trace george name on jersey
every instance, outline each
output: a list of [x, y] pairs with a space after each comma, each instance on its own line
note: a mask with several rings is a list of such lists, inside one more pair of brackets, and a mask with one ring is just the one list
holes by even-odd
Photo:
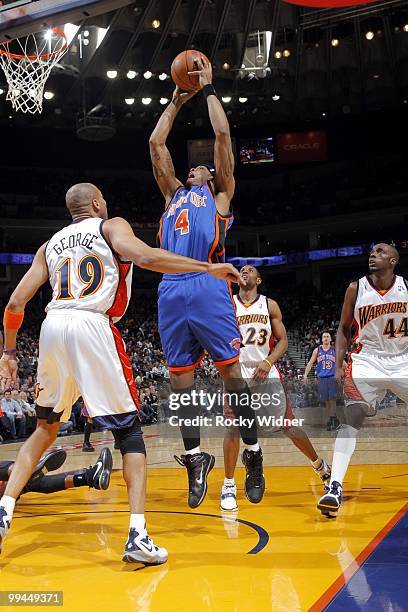
[[403, 314], [408, 312], [408, 302], [391, 302], [386, 304], [374, 305], [369, 305], [363, 306], [358, 309], [359, 313], [359, 318], [360, 330], [368, 323], [381, 316], [391, 314], [395, 314], [399, 313]]
[[268, 324], [269, 320], [269, 315], [261, 314], [248, 314], [246, 315], [242, 315], [237, 317], [238, 326], [243, 325], [258, 323], [265, 325]]
[[66, 237], [62, 237], [52, 248], [57, 255], [61, 255], [66, 249], [71, 249], [77, 247], [85, 247], [92, 251], [94, 244], [93, 246], [93, 241], [98, 238], [98, 235], [93, 234], [89, 232], [85, 234], [79, 232]]

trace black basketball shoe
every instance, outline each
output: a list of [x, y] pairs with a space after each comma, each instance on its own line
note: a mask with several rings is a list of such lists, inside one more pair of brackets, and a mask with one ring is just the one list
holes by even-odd
[[82, 452], [94, 452], [95, 450], [95, 448], [89, 443], [84, 443], [82, 447]]
[[57, 450], [49, 452], [42, 457], [33, 472], [31, 477], [24, 488], [22, 493], [30, 491], [30, 486], [39, 479], [45, 476], [46, 473], [57, 470], [63, 465], [66, 460], [67, 456], [66, 451], [62, 449]]
[[259, 503], [263, 497], [265, 489], [265, 480], [263, 472], [263, 459], [262, 450], [253, 451], [245, 449], [242, 456], [242, 461], [246, 470], [246, 476], [244, 486], [245, 494], [248, 500], [252, 503]]
[[179, 464], [186, 467], [188, 475], [189, 489], [188, 503], [191, 508], [196, 508], [201, 504], [205, 497], [207, 490], [207, 476], [214, 466], [215, 461], [215, 457], [205, 452], [201, 452], [201, 453], [181, 455], [181, 457], [175, 456], [174, 457]]
[[89, 487], [101, 490], [105, 490], [109, 488], [111, 474], [113, 466], [113, 461], [111, 452], [109, 448], [103, 448], [95, 464], [85, 471]]

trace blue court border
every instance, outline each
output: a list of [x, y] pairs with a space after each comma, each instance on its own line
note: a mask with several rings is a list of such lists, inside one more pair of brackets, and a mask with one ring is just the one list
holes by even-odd
[[317, 602], [310, 608], [310, 612], [355, 612], [363, 610], [369, 610], [373, 612], [388, 609], [395, 609], [406, 610], [408, 599], [408, 504], [405, 504], [359, 555], [355, 560], [356, 570], [346, 582], [343, 574], [331, 585]]

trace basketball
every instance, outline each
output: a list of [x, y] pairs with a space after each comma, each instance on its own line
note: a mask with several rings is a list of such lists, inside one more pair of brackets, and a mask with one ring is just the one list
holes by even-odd
[[197, 61], [200, 57], [209, 61], [207, 57], [202, 52], [195, 50], [187, 50], [178, 54], [173, 61], [171, 68], [171, 77], [175, 84], [181, 89], [185, 91], [190, 91], [199, 90], [200, 88], [198, 75], [190, 75], [187, 73], [198, 69]]

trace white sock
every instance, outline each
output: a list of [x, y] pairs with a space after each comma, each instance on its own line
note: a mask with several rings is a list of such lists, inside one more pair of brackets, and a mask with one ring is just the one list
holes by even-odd
[[331, 478], [330, 485], [334, 480], [342, 484], [350, 461], [355, 449], [358, 430], [348, 425], [342, 425], [338, 432], [335, 443], [331, 473]]
[[233, 478], [229, 478], [225, 477], [224, 480], [224, 486], [232, 487], [235, 486], [235, 479]]
[[256, 444], [250, 445], [245, 445], [247, 450], [256, 452], [260, 450], [260, 447], [258, 441]]
[[4, 507], [8, 515], [11, 517], [13, 516], [14, 509], [16, 501], [15, 499], [9, 496], [5, 495], [0, 499], [0, 506]]
[[319, 456], [315, 461], [311, 461], [312, 466], [317, 469], [323, 466], [323, 461]]
[[186, 451], [185, 454], [188, 455], [196, 454], [201, 452], [200, 447], [201, 446], [198, 446], [194, 448]]
[[141, 514], [131, 513], [130, 518], [130, 528], [135, 528], [138, 533], [142, 533], [146, 530], [146, 526], [144, 514]]

